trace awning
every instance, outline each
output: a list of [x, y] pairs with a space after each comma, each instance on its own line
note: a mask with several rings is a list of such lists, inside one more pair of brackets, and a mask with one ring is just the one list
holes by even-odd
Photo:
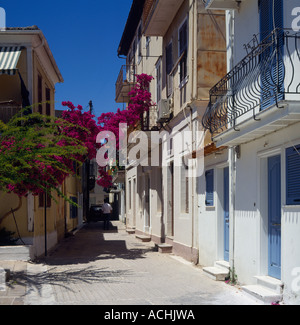
[[17, 66], [19, 58], [21, 53], [22, 47], [18, 46], [19, 47], [0, 47], [0, 75], [4, 74], [11, 75], [15, 75], [17, 71]]

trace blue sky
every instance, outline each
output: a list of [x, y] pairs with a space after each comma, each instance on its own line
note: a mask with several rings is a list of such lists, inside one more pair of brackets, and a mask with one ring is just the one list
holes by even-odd
[[42, 30], [48, 42], [65, 82], [56, 86], [56, 108], [61, 109], [60, 102], [65, 101], [71, 101], [76, 105], [81, 104], [85, 109], [91, 99], [94, 104], [95, 115], [99, 116], [103, 112], [115, 111], [118, 107], [122, 108], [122, 104], [115, 104], [115, 84], [119, 71], [125, 60], [118, 58], [117, 51], [131, 6], [132, 0], [105, 1], [101, 0], [72, 0], [53, 0], [49, 1], [33, 0], [0, 0], [0, 6], [6, 10], [6, 27], [22, 27], [36, 25]]

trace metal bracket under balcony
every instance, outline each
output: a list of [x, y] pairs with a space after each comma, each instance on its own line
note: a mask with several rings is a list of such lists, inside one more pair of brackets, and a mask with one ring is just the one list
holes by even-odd
[[116, 100], [115, 98], [116, 103], [128, 103], [130, 98], [128, 94], [135, 86], [136, 84], [136, 66], [134, 65], [123, 65], [121, 68], [116, 84]]
[[241, 126], [251, 121], [252, 125], [250, 129], [258, 128], [267, 111], [273, 109], [282, 110], [287, 107], [286, 102], [290, 106], [294, 103], [300, 104], [300, 75], [296, 72], [300, 70], [300, 33], [295, 33], [290, 30], [275, 30], [262, 42], [254, 46], [250, 50], [247, 56], [238, 64], [214, 87], [210, 90], [210, 102], [204, 115], [202, 121], [204, 128], [209, 130], [213, 134], [214, 138], [219, 138], [229, 131], [235, 133], [235, 137], [239, 137], [241, 132]]

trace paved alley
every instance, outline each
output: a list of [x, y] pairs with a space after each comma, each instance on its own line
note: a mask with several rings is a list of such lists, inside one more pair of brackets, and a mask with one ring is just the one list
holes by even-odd
[[51, 305], [225, 305], [241, 305], [256, 304], [256, 302], [243, 294], [239, 289], [220, 282], [215, 282], [204, 275], [201, 269], [173, 255], [164, 255], [156, 252], [153, 243], [142, 243], [133, 235], [127, 234], [125, 227], [122, 223], [113, 222], [110, 231], [102, 231], [102, 223], [87, 224], [72, 237], [66, 238], [49, 257], [36, 263], [16, 263], [13, 267], [10, 281], [5, 292], [0, 292], [0, 304]]

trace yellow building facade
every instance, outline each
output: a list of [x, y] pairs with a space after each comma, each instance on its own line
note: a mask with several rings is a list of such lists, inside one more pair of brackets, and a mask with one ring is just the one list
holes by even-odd
[[[46, 39], [41, 30], [34, 26], [27, 28], [10, 28], [0, 33], [0, 53], [12, 57], [11, 63], [1, 68], [0, 79], [0, 119], [6, 123], [16, 112], [29, 103], [32, 108], [33, 112], [39, 112], [44, 115], [55, 116], [55, 85], [64, 81], [55, 61]], [[42, 195], [35, 197], [29, 194], [27, 198], [18, 199], [17, 195], [0, 193], [0, 218], [20, 205], [14, 216], [11, 214], [0, 223], [0, 229], [5, 229], [15, 233], [15, 237], [19, 239], [18, 245], [26, 244], [31, 247], [31, 258], [40, 256], [51, 249], [69, 232], [78, 227], [81, 211], [62, 198], [58, 198], [55, 193], [53, 200]], [[69, 177], [61, 186], [60, 190], [69, 198], [80, 204], [82, 188], [80, 178], [75, 176]], [[80, 177], [80, 171], [76, 174]]]

